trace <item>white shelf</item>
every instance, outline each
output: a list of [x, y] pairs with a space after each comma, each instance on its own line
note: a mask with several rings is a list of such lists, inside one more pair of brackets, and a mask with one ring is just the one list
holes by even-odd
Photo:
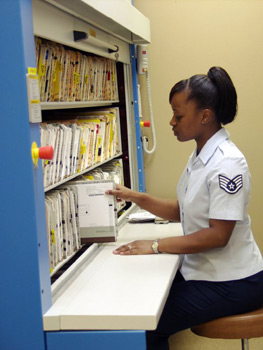
[[173, 254], [162, 254], [123, 256], [113, 254], [114, 248], [128, 242], [138, 239], [152, 239], [171, 236], [182, 235], [182, 229], [180, 224], [174, 223], [163, 225], [158, 225], [151, 223], [143, 224], [127, 224], [120, 230], [117, 242], [93, 247], [92, 257], [88, 257], [89, 261], [84, 264], [85, 256], [83, 256], [81, 263], [83, 270], [78, 267], [78, 260], [74, 266], [72, 265], [70, 273], [73, 278], [66, 278], [65, 287], [61, 286], [60, 290], [53, 299], [53, 305], [44, 316], [44, 327], [45, 331], [66, 330], [91, 330], [95, 329], [118, 330], [126, 329], [135, 330], [155, 329], [160, 317], [174, 277], [180, 262], [180, 256]]

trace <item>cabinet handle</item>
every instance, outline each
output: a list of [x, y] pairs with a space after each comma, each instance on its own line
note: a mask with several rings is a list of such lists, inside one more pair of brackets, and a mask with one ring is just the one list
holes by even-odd
[[76, 42], [86, 40], [90, 42], [90, 44], [100, 47], [108, 49], [108, 52], [111, 53], [115, 52], [115, 53], [119, 51], [119, 47], [116, 45], [112, 45], [106, 42], [100, 40], [95, 37], [92, 36], [85, 32], [79, 31], [75, 31], [74, 29], [73, 33], [74, 41]]

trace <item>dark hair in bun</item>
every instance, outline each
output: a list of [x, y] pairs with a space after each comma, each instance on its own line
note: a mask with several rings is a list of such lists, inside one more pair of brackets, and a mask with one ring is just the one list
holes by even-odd
[[235, 88], [229, 75], [222, 67], [211, 67], [209, 70], [207, 75], [195, 75], [186, 80], [183, 80], [174, 85], [170, 92], [169, 99], [170, 104], [174, 94], [188, 89], [189, 93], [187, 100], [196, 100], [198, 108], [203, 109], [208, 108], [214, 111], [217, 119], [223, 125], [230, 123], [233, 121], [237, 112], [237, 96]]

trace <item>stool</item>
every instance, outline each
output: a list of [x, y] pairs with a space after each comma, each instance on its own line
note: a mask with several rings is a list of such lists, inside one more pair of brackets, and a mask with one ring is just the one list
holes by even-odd
[[190, 330], [197, 335], [209, 338], [230, 339], [241, 339], [242, 345], [242, 350], [249, 350], [248, 338], [252, 338], [263, 337], [263, 306], [261, 308], [251, 312], [220, 318], [194, 327]]

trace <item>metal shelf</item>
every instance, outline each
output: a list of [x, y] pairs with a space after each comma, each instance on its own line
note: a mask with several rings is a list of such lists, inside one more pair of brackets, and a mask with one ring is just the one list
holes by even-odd
[[40, 103], [41, 107], [41, 110], [49, 110], [60, 109], [83, 108], [87, 107], [87, 108], [91, 107], [95, 107], [110, 106], [114, 103], [118, 103], [120, 101], [79, 101], [75, 102], [42, 102]]
[[119, 153], [112, 157], [107, 159], [102, 162], [98, 163], [95, 164], [89, 167], [82, 171], [75, 174], [69, 176], [56, 183], [52, 185], [50, 185], [44, 188], [44, 191], [47, 192], [63, 184], [64, 183], [68, 182], [75, 178], [88, 172], [112, 160], [121, 156], [122, 154], [123, 153]]

